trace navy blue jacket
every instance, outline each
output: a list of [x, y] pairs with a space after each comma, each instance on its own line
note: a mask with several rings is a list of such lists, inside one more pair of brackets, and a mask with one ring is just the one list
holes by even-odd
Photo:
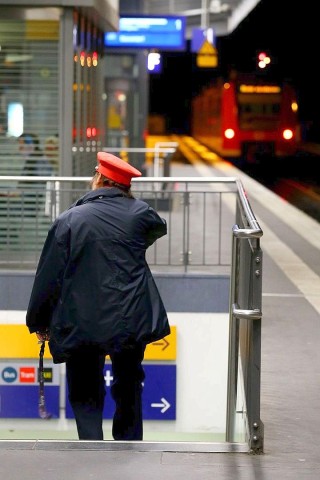
[[74, 349], [81, 345], [95, 345], [106, 354], [112, 349], [130, 340], [151, 343], [169, 334], [170, 330], [167, 314], [145, 257], [146, 249], [167, 232], [166, 222], [145, 201], [125, 197], [119, 188], [105, 188], [90, 191], [56, 219], [49, 231], [39, 260], [26, 317], [26, 323], [30, 333], [50, 329], [49, 347], [54, 363], [61, 363], [67, 360]]

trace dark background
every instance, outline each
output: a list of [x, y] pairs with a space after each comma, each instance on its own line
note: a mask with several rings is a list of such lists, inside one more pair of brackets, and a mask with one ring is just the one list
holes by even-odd
[[[215, 76], [227, 76], [232, 67], [241, 72], [267, 76], [274, 79], [290, 81], [296, 87], [299, 103], [299, 115], [305, 134], [304, 140], [320, 142], [320, 85], [318, 72], [320, 64], [320, 21], [315, 11], [316, 1], [308, 0], [301, 2], [293, 2], [289, 0], [262, 0], [257, 6], [232, 34], [224, 37], [217, 37], [218, 67], [209, 69], [196, 67], [196, 54], [191, 54], [189, 41], [185, 52], [161, 52], [163, 56], [163, 68], [161, 74], [150, 74], [149, 113], [166, 115], [169, 133], [190, 133], [190, 119], [191, 99]], [[271, 65], [262, 71], [257, 68], [257, 55], [258, 51], [266, 51], [271, 58]]]

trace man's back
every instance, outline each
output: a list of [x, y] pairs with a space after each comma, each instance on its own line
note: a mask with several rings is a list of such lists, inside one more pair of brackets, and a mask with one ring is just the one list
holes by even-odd
[[[51, 275], [46, 274], [43, 281], [51, 280], [46, 289], [50, 289], [55, 279], [59, 289], [57, 306], [52, 310], [52, 300], [43, 305], [43, 313], [51, 319], [50, 347], [55, 361], [59, 362], [64, 360], [66, 354], [76, 346], [85, 342], [98, 345], [106, 352], [117, 343], [121, 344], [130, 338], [147, 343], [161, 338], [169, 333], [166, 313], [153, 278], [145, 259], [146, 249], [158, 238], [166, 234], [166, 224], [152, 208], [142, 201], [124, 196], [118, 188], [103, 188], [89, 192], [58, 218], [51, 228], [40, 261], [40, 271], [42, 261], [51, 262], [46, 264], [46, 270], [50, 269]], [[34, 298], [40, 298], [37, 289], [32, 297], [27, 319], [32, 322], [34, 308], [39, 309], [39, 304], [32, 306]], [[43, 282], [38, 286], [43, 289]]]

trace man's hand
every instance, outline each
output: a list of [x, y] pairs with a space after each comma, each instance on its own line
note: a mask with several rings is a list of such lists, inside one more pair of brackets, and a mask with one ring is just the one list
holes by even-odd
[[39, 342], [40, 343], [51, 340], [50, 339], [50, 335], [49, 331], [41, 331], [35, 332]]

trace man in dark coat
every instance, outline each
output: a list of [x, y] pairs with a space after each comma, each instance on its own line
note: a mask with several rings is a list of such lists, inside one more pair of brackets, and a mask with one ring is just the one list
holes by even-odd
[[36, 332], [39, 341], [48, 340], [54, 363], [66, 363], [66, 370], [69, 400], [75, 416], [79, 439], [88, 440], [103, 440], [103, 412], [105, 393], [105, 383], [103, 375], [105, 356], [109, 354], [112, 362], [113, 378], [111, 393], [116, 405], [112, 430], [113, 438], [117, 440], [143, 440], [142, 413], [142, 383], [145, 377], [142, 364], [146, 344], [159, 340], [171, 333], [165, 309], [145, 257], [147, 248], [167, 233], [166, 222], [144, 201], [133, 198], [130, 188], [132, 177], [141, 176], [141, 172], [119, 158], [104, 152], [98, 152], [96, 172], [91, 182], [92, 189], [55, 220], [48, 233], [38, 265], [26, 317], [26, 323], [30, 333]]

